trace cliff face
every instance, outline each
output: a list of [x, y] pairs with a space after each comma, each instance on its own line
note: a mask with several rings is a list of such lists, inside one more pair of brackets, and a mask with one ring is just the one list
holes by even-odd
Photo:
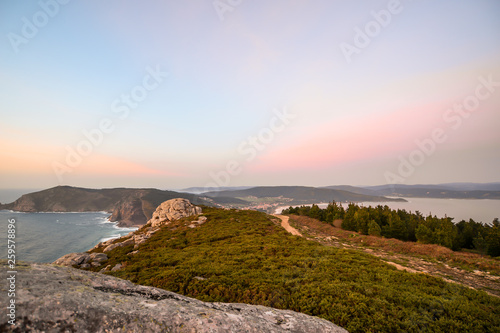
[[[40, 332], [44, 331], [93, 332], [262, 332], [348, 332], [326, 320], [287, 310], [279, 310], [266, 307], [232, 303], [208, 303], [156, 288], [136, 285], [130, 282], [106, 275], [69, 268], [44, 264], [18, 263], [16, 276], [15, 325], [10, 325], [7, 306], [2, 306], [0, 310], [0, 332]], [[9, 268], [3, 259], [0, 263], [0, 280], [6, 281]], [[8, 304], [7, 292], [1, 292], [0, 299], [1, 304]]]
[[143, 201], [138, 198], [132, 199], [116, 205], [109, 220], [112, 222], [119, 222], [118, 225], [123, 227], [127, 226], [142, 225], [146, 223], [147, 219], [143, 210]]
[[164, 201], [174, 198], [185, 198], [197, 203], [202, 204], [210, 205], [210, 203], [203, 200], [192, 194], [163, 191], [155, 189], [128, 189], [124, 188], [108, 189], [89, 189], [65, 186], [59, 186], [53, 188], [24, 195], [13, 203], [5, 204], [0, 204], [0, 209], [7, 209], [24, 212], [90, 212], [103, 211], [111, 213], [110, 221], [116, 222], [123, 227], [143, 225], [151, 218], [152, 214], [157, 206]]

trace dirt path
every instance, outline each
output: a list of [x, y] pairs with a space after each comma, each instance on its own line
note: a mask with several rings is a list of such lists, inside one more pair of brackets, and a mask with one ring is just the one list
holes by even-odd
[[300, 236], [302, 237], [302, 234], [296, 229], [289, 224], [289, 218], [288, 216], [280, 215], [272, 215], [274, 216], [281, 219], [281, 226], [287, 231], [293, 235]]

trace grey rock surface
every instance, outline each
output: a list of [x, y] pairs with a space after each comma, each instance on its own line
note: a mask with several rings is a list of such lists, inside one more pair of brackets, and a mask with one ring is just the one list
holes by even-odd
[[[156, 288], [136, 285], [130, 282], [107, 275], [47, 264], [17, 263], [16, 286], [15, 326], [9, 325], [6, 305], [8, 301], [7, 284], [2, 282], [0, 296], [0, 331], [23, 332], [205, 332], [340, 332], [348, 332], [326, 320], [287, 310], [279, 310], [267, 307], [242, 304], [208, 303]], [[5, 282], [8, 276], [6, 261], [2, 260], [0, 264], [0, 279]]]
[[68, 266], [70, 267], [76, 265], [80, 265], [88, 263], [90, 259], [90, 255], [91, 254], [83, 252], [85, 253], [70, 253], [65, 255], [54, 261], [54, 264], [59, 265]]
[[177, 198], [166, 201], [159, 205], [153, 214], [151, 219], [147, 223], [155, 227], [159, 226], [173, 220], [177, 220], [183, 217], [200, 214], [202, 213], [201, 207], [195, 206], [189, 202], [189, 200], [181, 198]]
[[83, 268], [93, 266], [99, 266], [108, 259], [107, 255], [103, 253], [93, 253], [91, 254], [83, 252], [85, 253], [70, 253], [63, 256], [55, 261], [54, 260], [54, 264], [59, 265], [71, 267], [75, 266], [79, 266]]

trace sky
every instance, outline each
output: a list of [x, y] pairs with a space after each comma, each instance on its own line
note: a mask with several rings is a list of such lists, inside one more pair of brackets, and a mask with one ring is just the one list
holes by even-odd
[[426, 184], [452, 182], [500, 182], [500, 2], [495, 0], [379, 0], [351, 1], [319, 0], [263, 0], [109, 1], [43, 0], [39, 1], [0, 1], [0, 188], [47, 188], [59, 185], [90, 187], [146, 187], [176, 189], [194, 186], [327, 185]]

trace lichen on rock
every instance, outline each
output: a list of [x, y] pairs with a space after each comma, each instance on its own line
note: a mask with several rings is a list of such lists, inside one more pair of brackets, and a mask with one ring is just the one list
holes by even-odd
[[168, 200], [159, 205], [153, 214], [151, 219], [146, 223], [151, 225], [154, 227], [160, 226], [164, 224], [168, 224], [170, 221], [177, 220], [184, 217], [201, 214], [203, 209], [190, 203], [187, 199], [178, 198], [176, 199]]

